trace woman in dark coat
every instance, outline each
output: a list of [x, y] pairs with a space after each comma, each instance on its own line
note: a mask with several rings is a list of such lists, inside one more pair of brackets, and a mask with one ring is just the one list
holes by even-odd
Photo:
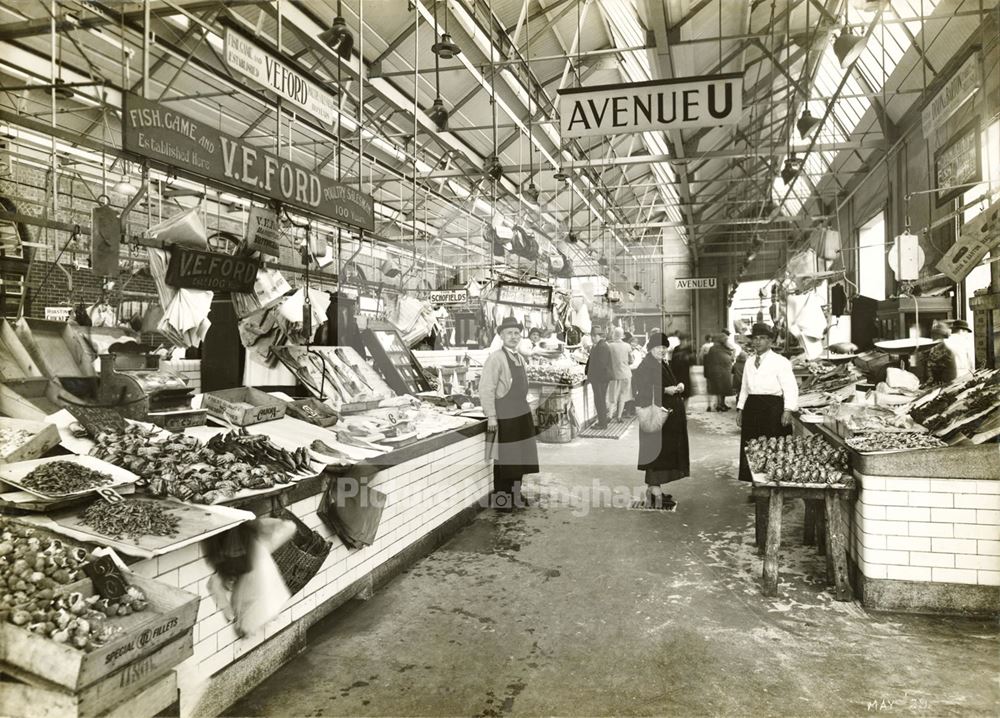
[[684, 385], [684, 389], [682, 395], [685, 408], [691, 395], [691, 375], [690, 368], [695, 359], [689, 335], [680, 331], [677, 335], [680, 344], [673, 350], [669, 364], [670, 368], [678, 382]]
[[726, 335], [720, 334], [715, 337], [714, 344], [705, 355], [704, 362], [704, 372], [706, 379], [709, 398], [708, 411], [712, 411], [714, 401], [714, 409], [720, 411], [727, 411], [728, 407], [725, 402], [726, 397], [733, 394], [732, 375], [733, 356], [726, 343]]
[[[671, 413], [658, 432], [649, 433], [639, 430], [639, 444], [638, 469], [645, 472], [647, 507], [663, 507], [664, 499], [661, 488], [663, 484], [686, 477], [690, 474], [686, 414], [682, 397], [686, 386], [678, 381], [668, 365], [664, 361], [669, 344], [667, 337], [658, 333], [648, 343], [648, 353], [633, 372], [632, 377], [633, 396], [637, 407], [660, 406], [669, 409]], [[671, 497], [666, 495], [666, 503], [671, 504]]]

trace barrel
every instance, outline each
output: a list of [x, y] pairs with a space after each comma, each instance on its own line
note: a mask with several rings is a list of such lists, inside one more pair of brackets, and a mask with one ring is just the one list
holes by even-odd
[[569, 443], [573, 438], [573, 425], [572, 402], [569, 388], [559, 388], [543, 398], [536, 411], [536, 426], [538, 440], [547, 443]]

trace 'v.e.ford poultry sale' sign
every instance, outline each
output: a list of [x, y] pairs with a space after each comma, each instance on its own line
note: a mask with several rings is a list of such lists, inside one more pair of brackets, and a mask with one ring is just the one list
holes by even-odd
[[165, 105], [127, 93], [123, 115], [123, 147], [125, 151], [265, 197], [369, 231], [374, 231], [374, 204], [371, 197], [346, 184], [331, 179], [306, 167], [285, 159], [184, 115]]
[[617, 135], [651, 131], [662, 131], [688, 128], [738, 124], [742, 115], [742, 74], [723, 75], [575, 88], [559, 90], [560, 129], [562, 138]]

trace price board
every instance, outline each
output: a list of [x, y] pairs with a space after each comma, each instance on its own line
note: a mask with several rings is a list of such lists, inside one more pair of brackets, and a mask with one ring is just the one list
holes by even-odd
[[552, 305], [552, 288], [548, 286], [500, 282], [498, 286], [498, 303], [519, 306], [523, 306], [550, 309]]

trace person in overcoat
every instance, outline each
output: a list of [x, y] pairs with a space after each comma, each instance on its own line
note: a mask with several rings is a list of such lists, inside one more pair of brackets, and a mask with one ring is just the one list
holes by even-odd
[[684, 384], [683, 402], [686, 407], [691, 394], [691, 365], [695, 363], [695, 358], [689, 334], [682, 332], [678, 332], [677, 337], [680, 343], [674, 349], [670, 357], [669, 365], [678, 382]]
[[648, 352], [631, 376], [634, 400], [637, 407], [660, 406], [670, 410], [670, 415], [658, 432], [639, 431], [638, 469], [645, 472], [646, 496], [647, 506], [658, 508], [670, 503], [672, 497], [662, 495], [662, 485], [686, 477], [690, 474], [690, 467], [686, 415], [683, 398], [686, 386], [677, 380], [665, 359], [669, 345], [668, 338], [660, 332], [652, 337], [647, 346]]
[[522, 476], [539, 472], [535, 425], [527, 399], [528, 384], [524, 359], [517, 350], [521, 337], [522, 325], [513, 317], [506, 317], [496, 329], [502, 340], [501, 348], [489, 355], [484, 363], [479, 385], [481, 405], [487, 420], [487, 431], [496, 433], [497, 453], [493, 468], [494, 491], [491, 497], [491, 506], [501, 511], [527, 507], [528, 501], [521, 494]]
[[732, 375], [733, 355], [727, 344], [727, 338], [723, 333], [715, 336], [713, 345], [706, 354], [704, 360], [704, 369], [707, 385], [707, 392], [709, 397], [707, 410], [728, 411], [725, 398], [733, 393], [732, 384]]

